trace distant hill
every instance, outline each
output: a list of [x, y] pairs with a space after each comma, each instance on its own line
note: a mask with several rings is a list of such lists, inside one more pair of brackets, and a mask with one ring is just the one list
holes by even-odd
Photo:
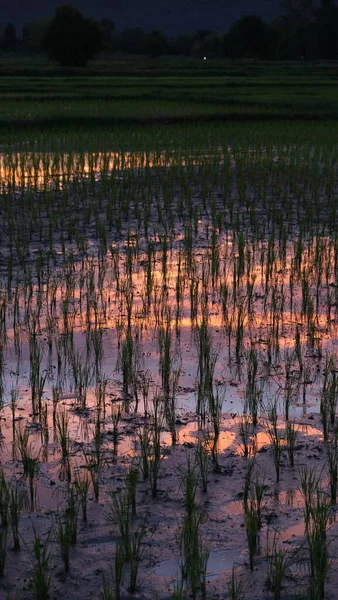
[[[254, 2], [250, 0], [128, 0], [94, 0], [71, 0], [67, 2], [78, 8], [85, 16], [89, 16], [95, 19], [108, 18], [112, 19], [118, 31], [127, 28], [141, 27], [146, 30], [159, 29], [168, 35], [194, 31], [198, 29], [209, 29], [220, 32], [226, 31], [233, 22], [245, 14], [257, 13], [269, 21], [280, 13], [279, 0], [258, 0]], [[2, 0], [1, 5], [0, 21], [2, 25], [10, 21], [14, 23], [19, 31], [25, 23], [44, 17], [52, 16], [57, 6], [68, 3], [58, 0], [35, 0], [31, 2], [24, 0]]]

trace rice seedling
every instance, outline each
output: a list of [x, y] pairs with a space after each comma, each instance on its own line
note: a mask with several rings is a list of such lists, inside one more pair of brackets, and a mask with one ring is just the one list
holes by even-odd
[[277, 427], [277, 411], [276, 404], [271, 406], [268, 414], [269, 420], [269, 424], [267, 430], [271, 443], [273, 447], [273, 456], [276, 474], [277, 484], [280, 480], [280, 466], [282, 454], [285, 449], [284, 439], [282, 439], [279, 435]]
[[300, 489], [304, 499], [305, 507], [305, 524], [306, 526], [310, 518], [311, 513], [312, 499], [317, 493], [320, 489], [321, 485], [321, 474], [319, 474], [314, 469], [305, 467], [299, 470]]
[[172, 441], [172, 445], [175, 446], [177, 441], [176, 422], [177, 417], [176, 410], [176, 397], [181, 369], [179, 365], [178, 367], [172, 370], [169, 375], [169, 394], [163, 396], [163, 409], [164, 417], [166, 421], [168, 428], [171, 434]]
[[291, 374], [291, 360], [288, 354], [286, 358], [285, 373], [285, 380], [284, 397], [284, 401], [285, 421], [288, 422], [289, 420], [289, 414], [291, 405], [293, 400], [293, 396], [296, 390], [296, 382]]
[[106, 514], [107, 524], [117, 526], [120, 534], [121, 540], [116, 549], [115, 566], [115, 588], [120, 589], [122, 578], [124, 565], [126, 561], [129, 563], [130, 571], [130, 578], [129, 591], [132, 593], [136, 591], [140, 561], [142, 557], [141, 545], [145, 534], [145, 524], [144, 520], [138, 527], [134, 525], [132, 517], [132, 504], [130, 501], [130, 492], [128, 489], [123, 492], [110, 492], [110, 502]]
[[245, 522], [246, 532], [248, 544], [249, 554], [249, 558], [250, 570], [253, 571], [254, 557], [256, 553], [259, 528], [259, 515], [254, 503], [250, 503], [245, 505]]
[[71, 524], [68, 518], [59, 520], [55, 527], [55, 538], [60, 548], [61, 557], [63, 562], [65, 572], [69, 572], [70, 568], [70, 550], [72, 534], [71, 529]]
[[327, 457], [328, 461], [329, 481], [331, 500], [332, 505], [335, 505], [337, 500], [338, 471], [338, 457], [337, 438], [335, 440], [327, 445]]
[[[102, 460], [102, 455], [99, 451], [96, 455], [91, 454], [86, 454], [84, 455], [86, 463], [86, 466], [89, 472], [91, 479], [95, 500], [98, 501], [100, 493], [100, 477], [102, 466], [103, 461]], [[99, 461], [97, 455], [99, 453]]]
[[104, 574], [102, 575], [103, 585], [103, 589], [100, 593], [100, 600], [120, 600], [121, 596], [121, 586], [123, 579], [124, 569], [125, 565], [125, 561], [121, 546], [117, 542], [116, 548], [115, 559], [114, 564], [115, 568], [110, 570], [111, 575], [109, 583]]
[[246, 465], [246, 469], [244, 478], [244, 482], [243, 501], [244, 507], [246, 507], [248, 503], [250, 490], [252, 484], [255, 466], [256, 464], [255, 459], [254, 457], [249, 459]]
[[33, 511], [35, 507], [36, 494], [35, 485], [35, 478], [38, 472], [39, 468], [39, 462], [37, 457], [28, 456], [27, 461], [27, 474], [29, 481], [29, 486], [30, 500], [31, 510]]
[[129, 550], [132, 524], [131, 511], [131, 505], [130, 505], [128, 492], [118, 492], [111, 492], [110, 494], [109, 503], [106, 512], [106, 519], [109, 526], [117, 526], [120, 536], [124, 554], [126, 560], [129, 560]]
[[249, 411], [251, 417], [253, 426], [257, 427], [258, 411], [261, 395], [261, 390], [258, 388], [257, 381], [258, 359], [256, 350], [252, 349], [249, 352], [248, 360], [247, 381], [245, 403], [245, 412]]
[[17, 485], [11, 484], [8, 491], [9, 509], [9, 519], [12, 532], [13, 542], [13, 550], [20, 550], [20, 536], [19, 531], [20, 513], [22, 509], [23, 505], [23, 500], [22, 495], [18, 489]]
[[317, 489], [316, 496], [311, 498], [311, 502], [309, 506], [305, 508], [305, 515], [306, 525], [305, 532], [309, 550], [310, 572], [310, 594], [314, 597], [322, 599], [325, 597], [325, 582], [329, 568], [331, 563], [328, 552], [328, 543], [326, 537], [326, 533], [327, 525], [331, 509], [331, 503], [321, 489]]
[[130, 465], [125, 480], [128, 498], [128, 501], [131, 507], [131, 513], [133, 519], [136, 515], [136, 497], [138, 478], [138, 470], [132, 465]]
[[76, 475], [74, 478], [74, 485], [79, 503], [81, 507], [82, 513], [82, 519], [85, 523], [87, 520], [87, 510], [89, 489], [90, 485], [90, 480], [87, 472], [80, 476]]
[[212, 391], [208, 397], [208, 410], [213, 426], [213, 440], [210, 445], [211, 453], [212, 460], [215, 472], [220, 472], [219, 458], [218, 453], [218, 444], [220, 432], [220, 426], [222, 414], [223, 397], [217, 390], [215, 395]]
[[7, 483], [3, 471], [0, 478], [0, 510], [1, 528], [7, 528], [9, 521], [9, 491]]
[[15, 440], [16, 447], [21, 458], [22, 464], [23, 462], [24, 475], [28, 475], [28, 461], [30, 449], [29, 448], [29, 432], [27, 428], [23, 428], [19, 425], [16, 429]]
[[69, 459], [70, 449], [69, 422], [68, 411], [65, 410], [57, 412], [56, 417], [56, 431], [57, 439], [60, 445], [61, 449], [61, 462], [63, 470], [62, 473], [65, 473], [66, 478], [69, 483], [71, 480], [71, 472]]
[[185, 597], [184, 585], [182, 581], [176, 581], [174, 585], [174, 589], [171, 598], [171, 600], [184, 600], [186, 596]]
[[241, 447], [243, 454], [244, 458], [248, 458], [251, 453], [252, 443], [251, 445], [252, 423], [251, 418], [246, 415], [242, 415], [241, 419], [238, 426], [239, 431], [239, 435], [241, 442]]
[[17, 385], [14, 389], [14, 386], [10, 391], [11, 404], [12, 424], [12, 446], [13, 450], [12, 454], [13, 456], [13, 460], [15, 460], [16, 456], [16, 449], [15, 434], [16, 430], [15, 423], [16, 415], [16, 411], [18, 403], [18, 392]]
[[236, 574], [235, 572], [235, 568], [233, 567], [232, 569], [230, 582], [228, 582], [227, 587], [227, 591], [229, 596], [229, 600], [244, 600], [244, 596], [242, 584], [241, 582], [237, 580]]
[[0, 578], [3, 578], [5, 573], [5, 568], [7, 556], [7, 546], [8, 528], [3, 526], [0, 530]]
[[208, 478], [209, 464], [208, 453], [204, 443], [199, 439], [196, 448], [195, 455], [195, 459], [199, 469], [201, 482], [202, 484], [202, 489], [203, 493], [206, 493], [208, 488]]
[[137, 529], [133, 530], [129, 542], [128, 556], [130, 569], [130, 581], [128, 589], [130, 593], [134, 593], [137, 591], [138, 577], [140, 562], [142, 559], [142, 551], [141, 546], [143, 539], [145, 535], [145, 525], [143, 522]]
[[137, 432], [138, 439], [140, 446], [139, 466], [144, 479], [147, 479], [149, 476], [149, 460], [151, 449], [151, 432], [148, 425], [146, 423], [144, 426], [139, 428]]
[[169, 397], [170, 391], [170, 376], [172, 368], [173, 359], [172, 338], [172, 334], [170, 325], [171, 321], [171, 315], [169, 310], [165, 319], [165, 326], [160, 327], [158, 335], [159, 354], [160, 354], [159, 364], [161, 376], [162, 384], [162, 388], [164, 393], [166, 397]]
[[107, 580], [105, 574], [102, 574], [102, 589], [99, 596], [100, 600], [114, 600], [114, 593], [112, 588], [112, 584]]
[[87, 395], [88, 389], [92, 381], [93, 377], [93, 372], [90, 366], [84, 358], [79, 352], [74, 352], [76, 353], [72, 353], [72, 367], [74, 380], [74, 384], [77, 395], [78, 406], [82, 410], [86, 409], [87, 403]]
[[205, 423], [207, 403], [208, 399], [213, 393], [213, 377], [218, 355], [217, 351], [213, 349], [211, 332], [206, 319], [203, 319], [201, 325], [196, 328], [198, 351], [198, 384], [197, 407], [197, 414], [201, 419], [202, 423]]
[[119, 433], [118, 429], [119, 423], [121, 419], [121, 413], [122, 413], [120, 405], [116, 406], [113, 403], [111, 406], [111, 418], [112, 424], [113, 446], [113, 453], [115, 457], [117, 454], [119, 438]]
[[252, 483], [252, 488], [253, 492], [251, 502], [255, 507], [257, 513], [258, 523], [259, 530], [262, 526], [262, 513], [263, 503], [265, 488], [264, 479], [260, 481], [257, 477]]
[[289, 460], [291, 467], [294, 467], [294, 455], [297, 438], [298, 433], [295, 427], [295, 423], [294, 421], [291, 421], [287, 422], [285, 434], [286, 448], [289, 458]]
[[152, 495], [154, 499], [157, 497], [158, 487], [158, 482], [159, 474], [163, 457], [161, 448], [160, 435], [160, 426], [154, 424], [154, 428], [152, 432], [151, 453], [149, 457], [149, 477]]
[[73, 488], [69, 486], [68, 489], [67, 502], [66, 507], [64, 513], [65, 519], [69, 525], [69, 533], [70, 541], [71, 545], [75, 545], [77, 541], [77, 535], [78, 513], [78, 507], [77, 500], [75, 492]]
[[275, 535], [272, 548], [268, 558], [268, 586], [271, 590], [274, 598], [274, 600], [280, 600], [281, 598], [283, 582], [285, 578], [289, 567], [290, 555], [290, 551], [286, 549], [282, 549], [278, 548], [277, 540]]
[[180, 566], [182, 581], [186, 581], [189, 587], [192, 597], [195, 598], [200, 590], [204, 598], [206, 594], [206, 572], [209, 555], [209, 551], [203, 542], [200, 535], [200, 527], [204, 520], [204, 515], [198, 508], [195, 502], [195, 496], [197, 487], [197, 483], [195, 473], [188, 458], [187, 471], [183, 473], [182, 478], [185, 494], [185, 513], [179, 537], [180, 561]]
[[33, 531], [34, 535], [33, 548], [32, 581], [32, 585], [36, 600], [47, 600], [49, 597], [51, 582], [50, 572], [52, 555], [50, 549], [50, 538], [51, 534], [49, 534], [43, 544], [40, 536], [35, 529]]
[[120, 600], [121, 594], [121, 588], [123, 580], [124, 573], [125, 567], [125, 557], [123, 547], [119, 542], [117, 542], [115, 551], [114, 564], [114, 586], [115, 600]]

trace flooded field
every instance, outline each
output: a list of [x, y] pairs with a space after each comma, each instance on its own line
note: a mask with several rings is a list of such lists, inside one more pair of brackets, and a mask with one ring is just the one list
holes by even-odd
[[197, 144], [191, 129], [166, 150], [158, 138], [152, 150], [111, 147], [111, 151], [83, 152], [3, 151], [0, 157], [0, 214], [2, 229], [0, 244], [0, 396], [1, 400], [0, 565], [0, 598], [19, 598], [112, 599], [129, 598], [314, 598], [334, 598], [336, 537], [335, 511], [338, 479], [337, 376], [338, 313], [337, 146], [294, 142], [228, 140], [226, 126]]

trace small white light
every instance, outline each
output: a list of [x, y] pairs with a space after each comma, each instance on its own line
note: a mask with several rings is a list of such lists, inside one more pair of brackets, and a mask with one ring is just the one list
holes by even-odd
[[204, 56], [204, 60], [208, 59], [206, 58], [208, 57]]

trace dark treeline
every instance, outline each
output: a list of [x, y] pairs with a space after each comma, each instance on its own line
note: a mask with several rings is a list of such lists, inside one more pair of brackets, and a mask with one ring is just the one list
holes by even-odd
[[[192, 33], [167, 37], [160, 31], [145, 32], [141, 27], [118, 32], [112, 20], [104, 19], [97, 23], [85, 18], [71, 7], [62, 7], [57, 10], [59, 21], [62, 10], [72, 11], [77, 19], [82, 18], [83, 27], [92, 27], [93, 37], [92, 53], [88, 49], [82, 61], [83, 65], [93, 56], [99, 52], [104, 55], [129, 54], [153, 56], [170, 55], [215, 58], [281, 60], [338, 59], [338, 6], [332, 0], [287, 0], [281, 0], [282, 15], [270, 22], [254, 14], [244, 16], [234, 23], [224, 34], [202, 29]], [[67, 56], [74, 53], [73, 49], [64, 52], [65, 58], [61, 60], [51, 47], [59, 42], [59, 46], [65, 46], [64, 40], [65, 36], [62, 23], [55, 25], [56, 16], [47, 19], [42, 19], [23, 26], [22, 34], [18, 37], [14, 24], [8, 23], [0, 32], [0, 48], [2, 52], [30, 53], [47, 52], [48, 56], [62, 64], [66, 64]], [[70, 34], [70, 38], [75, 38], [78, 43], [79, 36]], [[75, 26], [79, 32], [79, 22]], [[66, 20], [68, 28], [69, 15]]]

